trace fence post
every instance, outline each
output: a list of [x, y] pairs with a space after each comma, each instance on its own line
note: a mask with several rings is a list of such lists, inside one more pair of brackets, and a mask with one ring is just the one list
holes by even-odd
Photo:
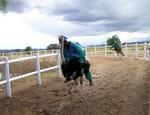
[[94, 46], [94, 53], [96, 57], [97, 55], [97, 48], [98, 47]]
[[150, 60], [150, 41], [147, 45], [149, 52], [148, 50], [149, 54], [148, 53], [149, 56], [149, 62]]
[[13, 57], [14, 53], [12, 51], [11, 53], [11, 59], [13, 59]]
[[146, 55], [147, 51], [146, 53], [147, 46], [147, 43], [145, 41], [144, 46], [144, 59], [146, 59]]
[[88, 53], [87, 46], [85, 46], [85, 56], [88, 61]]
[[40, 67], [40, 62], [39, 53], [37, 53], [36, 56], [36, 67], [37, 75], [36, 76], [37, 84], [40, 85], [42, 84], [41, 80]]
[[32, 52], [33, 53], [31, 49], [30, 54], [30, 56], [32, 56]]
[[38, 50], [37, 53], [40, 54], [40, 50]]
[[52, 54], [54, 54], [54, 49], [50, 50], [52, 51]]
[[136, 59], [138, 56], [138, 44], [136, 42], [135, 47]]
[[12, 96], [11, 91], [11, 84], [10, 77], [9, 66], [8, 57], [5, 57], [4, 59], [5, 63], [4, 68], [4, 74], [6, 81], [6, 94], [9, 98], [10, 97]]
[[148, 59], [150, 62], [150, 46], [148, 46]]
[[21, 57], [24, 55], [22, 54], [24, 53], [20, 52]]
[[107, 57], [107, 44], [105, 44], [105, 57]]
[[22, 51], [22, 56], [25, 56], [25, 51]]
[[127, 42], [125, 45], [125, 56], [128, 57], [128, 55], [127, 50], [128, 52], [127, 46]]
[[45, 50], [45, 54], [47, 54], [47, 50]]
[[57, 51], [57, 53], [56, 62], [58, 67], [57, 72], [57, 76], [61, 78], [61, 60], [60, 51]]

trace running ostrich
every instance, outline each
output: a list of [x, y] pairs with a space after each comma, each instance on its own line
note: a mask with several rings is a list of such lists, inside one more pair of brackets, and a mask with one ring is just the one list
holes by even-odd
[[73, 80], [77, 83], [76, 81], [79, 77], [80, 79], [80, 84], [82, 87], [83, 82], [82, 78], [84, 73], [86, 78], [89, 82], [90, 85], [93, 85], [92, 80], [92, 75], [89, 69], [90, 68], [90, 64], [89, 63], [86, 59], [85, 56], [85, 52], [84, 50], [79, 43], [74, 42], [70, 41], [68, 41], [68, 38], [62, 35], [60, 35], [59, 37], [58, 35], [59, 42], [61, 46], [60, 48], [62, 61], [62, 67], [61, 65], [62, 72], [65, 78], [66, 78], [65, 83], [69, 82], [69, 81]]
[[117, 54], [120, 58], [121, 60], [123, 55], [124, 56], [125, 56], [123, 52], [122, 51], [121, 45], [116, 44], [116, 45], [113, 46], [109, 49], [113, 49]]
[[113, 49], [117, 54], [120, 58], [121, 60], [123, 55], [124, 57], [124, 53], [122, 52], [121, 43], [121, 42], [118, 36], [116, 35], [113, 36], [107, 39], [107, 45], [111, 46], [110, 50], [111, 49]]

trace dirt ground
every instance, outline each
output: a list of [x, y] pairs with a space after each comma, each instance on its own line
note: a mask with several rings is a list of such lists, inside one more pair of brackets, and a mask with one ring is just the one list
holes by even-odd
[[0, 115], [148, 115], [149, 109], [149, 88], [150, 66], [150, 62], [143, 61], [136, 59], [126, 59], [120, 60], [117, 58], [107, 58], [95, 57], [90, 59], [91, 65], [91, 70], [93, 74], [93, 79], [94, 85], [90, 86], [88, 81], [84, 78], [84, 84], [82, 88], [78, 84], [78, 86], [71, 90], [70, 90], [73, 86], [73, 82], [64, 85], [64, 78], [47, 78], [43, 79], [42, 78], [43, 82], [42, 86], [37, 86], [34, 80], [17, 81], [12, 84], [13, 88], [12, 92], [13, 92], [12, 98], [6, 98], [3, 91], [0, 92]]

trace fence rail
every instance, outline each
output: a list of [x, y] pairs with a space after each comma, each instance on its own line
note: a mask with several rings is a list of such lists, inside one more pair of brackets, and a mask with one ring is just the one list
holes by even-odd
[[[150, 60], [150, 43], [146, 43], [146, 42], [142, 44], [134, 43], [136, 44], [128, 44], [126, 43], [125, 45], [121, 45], [122, 49], [123, 53], [124, 51], [125, 57], [141, 58], [145, 60]], [[115, 56], [115, 57], [117, 56], [115, 51], [114, 51], [110, 49], [112, 47], [110, 46], [105, 45], [103, 46], [87, 46], [86, 49], [86, 57], [89, 58], [87, 57], [91, 55], [98, 56], [103, 56], [107, 57], [108, 56], [112, 56], [110, 57]]]
[[[148, 43], [144, 42], [146, 43], [139, 43], [141, 44], [136, 43], [134, 44], [130, 44], [126, 43], [125, 45], [121, 45], [123, 51], [126, 57], [135, 57], [137, 58], [142, 57], [147, 60], [148, 58], [149, 60], [149, 52], [150, 42]], [[18, 58], [23, 57], [35, 56], [36, 53], [39, 53], [41, 55], [46, 54], [44, 55], [49, 54], [53, 54], [58, 51], [57, 49], [53, 49], [51, 50], [40, 50], [36, 51], [24, 52], [18, 52], [4, 53], [0, 53], [0, 59], [4, 58], [5, 57], [9, 57], [9, 59], [14, 59]], [[105, 56], [109, 56], [111, 53], [111, 56], [118, 56], [115, 53], [115, 51], [110, 50], [111, 46], [107, 46], [106, 44], [103, 46], [89, 46], [85, 47], [87, 54], [87, 56], [92, 54], [93, 56], [93, 53], [96, 57], [98, 55]]]
[[[29, 76], [36, 75], [36, 80], [38, 85], [41, 85], [42, 84], [41, 77], [41, 73], [44, 72], [50, 71], [53, 70], [57, 70], [57, 76], [60, 77], [61, 77], [61, 73], [60, 62], [61, 58], [60, 60], [60, 52], [56, 52], [58, 53], [50, 54], [42, 55], [36, 54], [36, 56], [28, 57], [17, 59], [9, 60], [8, 57], [6, 57], [3, 59], [4, 60], [0, 62], [0, 65], [3, 65], [4, 67], [4, 78], [1, 82], [0, 80], [0, 85], [5, 84], [6, 84], [6, 95], [9, 97], [13, 96], [12, 95], [11, 86], [11, 82], [17, 80], [24, 78]], [[27, 60], [32, 60], [30, 59], [35, 59], [35, 66], [36, 64], [35, 69], [37, 71], [35, 71], [21, 75], [14, 77], [11, 78], [10, 76], [9, 65], [12, 63], [19, 62]], [[42, 69], [40, 69], [40, 58], [51, 57], [51, 56], [55, 56], [57, 61], [56, 60], [56, 64], [55, 66]]]
[[4, 58], [5, 57], [9, 57], [9, 59], [13, 59], [23, 57], [27, 57], [36, 55], [38, 52], [40, 55], [49, 54], [53, 54], [57, 52], [57, 49], [54, 49], [50, 50], [44, 50], [30, 51], [25, 51], [15, 52], [1, 53], [0, 54], [0, 59]]
[[[12, 96], [11, 89], [11, 82], [17, 80], [33, 75], [36, 75], [36, 80], [38, 85], [40, 85], [42, 84], [41, 77], [41, 73], [53, 70], [57, 70], [57, 76], [60, 77], [61, 77], [61, 66], [60, 59], [61, 61], [60, 53], [59, 51], [53, 50], [50, 52], [48, 51], [43, 51], [45, 52], [44, 56], [43, 53], [39, 51], [36, 55], [33, 52], [31, 53], [30, 57], [26, 57], [17, 59], [10, 59], [7, 57], [3, 57], [3, 59], [4, 60], [0, 61], [0, 65], [3, 65], [4, 67], [4, 79], [0, 81], [0, 85], [5, 84], [6, 84], [6, 94], [9, 98], [10, 97]], [[150, 60], [150, 43], [139, 44], [137, 43], [135, 44], [128, 44], [122, 45], [122, 49], [125, 54], [126, 57], [142, 58], [146, 60]], [[27, 60], [29, 60], [33, 59], [35, 60], [35, 71], [21, 75], [14, 77], [11, 78], [10, 75], [10, 70], [9, 64], [19, 62]], [[115, 51], [110, 50], [110, 46], [105, 45], [103, 46], [99, 46], [85, 47], [86, 53], [86, 57], [89, 58], [87, 57], [91, 55], [98, 56], [106, 56], [104, 57], [111, 56], [117, 56], [115, 52]], [[55, 66], [42, 69], [40, 69], [40, 58], [50, 57], [51, 56], [55, 56], [56, 58], [56, 64]], [[51, 53], [49, 54], [47, 54], [47, 52]], [[20, 53], [18, 54], [23, 54], [21, 53]], [[11, 54], [13, 54], [12, 52]], [[32, 55], [34, 54], [34, 56]], [[58, 53], [55, 53], [56, 52]]]

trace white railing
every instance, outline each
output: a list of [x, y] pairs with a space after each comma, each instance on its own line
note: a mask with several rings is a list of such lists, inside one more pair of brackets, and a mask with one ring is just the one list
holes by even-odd
[[51, 50], [44, 50], [30, 51], [26, 51], [14, 52], [4, 53], [0, 53], [0, 57], [1, 59], [5, 57], [9, 57], [9, 59], [13, 59], [22, 57], [26, 57], [33, 56], [38, 53], [41, 55], [48, 54], [52, 53], [50, 54], [52, 54], [56, 52], [57, 50], [58, 49], [53, 49]]
[[[42, 84], [41, 77], [41, 73], [43, 72], [50, 71], [55, 69], [57, 70], [57, 74], [60, 78], [61, 76], [61, 66], [60, 59], [61, 61], [60, 52], [54, 53], [54, 52], [50, 54], [39, 55], [39, 53], [38, 52], [35, 56], [27, 57], [16, 59], [9, 60], [8, 57], [3, 58], [3, 61], [0, 61], [0, 65], [4, 65], [4, 72], [3, 70], [4, 76], [4, 80], [2, 80], [0, 81], [0, 85], [5, 84], [6, 84], [6, 94], [9, 98], [10, 97], [12, 96], [11, 89], [11, 82], [16, 80], [24, 78], [29, 76], [36, 75], [37, 84], [40, 85]], [[150, 60], [150, 43], [139, 44], [135, 43], [137, 44], [128, 44], [122, 45], [122, 49], [126, 57], [142, 58], [146, 60]], [[32, 60], [30, 59], [35, 59], [35, 70], [37, 71], [35, 71], [21, 75], [14, 77], [11, 78], [10, 76], [9, 65], [12, 63], [28, 60]], [[110, 50], [110, 46], [105, 45], [103, 46], [98, 46], [86, 47], [86, 56], [88, 59], [88, 56], [92, 54], [92, 56], [106, 56], [104, 57], [111, 56], [116, 56], [116, 55], [115, 51]], [[42, 69], [40, 69], [40, 58], [48, 57], [50, 56], [56, 56], [56, 66], [51, 67]], [[130, 54], [131, 52], [132, 54], [132, 55]]]
[[[62, 63], [60, 63], [61, 57], [60, 59], [60, 54], [58, 51], [57, 53], [42, 55], [36, 54], [36, 56], [28, 57], [17, 59], [9, 60], [8, 57], [6, 57], [3, 59], [4, 60], [0, 62], [0, 65], [4, 65], [4, 80], [0, 81], [0, 85], [5, 84], [6, 84], [6, 95], [9, 97], [13, 96], [12, 95], [11, 86], [11, 82], [17, 80], [24, 78], [29, 76], [36, 75], [36, 80], [38, 85], [41, 85], [42, 84], [41, 77], [41, 73], [44, 72], [50, 71], [56, 69], [57, 71], [57, 76], [60, 77], [61, 77], [61, 70], [60, 66], [61, 68], [60, 64]], [[19, 76], [13, 77], [11, 78], [10, 76], [9, 65], [12, 63], [28, 60], [32, 60], [30, 59], [35, 59], [35, 66], [36, 64], [35, 69], [37, 70], [29, 73], [27, 73]], [[42, 69], [40, 69], [40, 58], [50, 57], [51, 56], [56, 56], [56, 66], [46, 68]]]
[[[141, 58], [146, 60], [150, 60], [150, 43], [146, 43], [146, 42], [142, 44], [134, 43], [136, 44], [127, 44], [127, 43], [124, 45], [122, 45], [122, 50], [125, 55], [125, 57]], [[88, 58], [89, 55], [99, 56], [103, 56], [107, 57], [108, 56], [112, 56], [110, 57], [115, 56], [115, 57], [117, 56], [115, 51], [111, 50], [110, 49], [111, 46], [103, 45], [105, 46], [91, 46], [93, 47], [88, 46], [84, 49], [86, 49], [86, 57]]]
[[[145, 43], [147, 42], [140, 44], [137, 43], [133, 44], [128, 44], [122, 45], [122, 48], [124, 53], [126, 57], [131, 57], [139, 58], [143, 57], [143, 59], [149, 59], [149, 51], [150, 43]], [[16, 58], [33, 56], [37, 53], [39, 53], [41, 55], [46, 54], [50, 54], [50, 53], [52, 54], [58, 51], [56, 50], [58, 49], [53, 49], [51, 50], [40, 50], [36, 51], [24, 52], [18, 52], [4, 53], [0, 53], [0, 59], [4, 58], [5, 57], [9, 57], [9, 59], [16, 59]], [[88, 55], [93, 54], [91, 55], [98, 56], [100, 54], [102, 55], [100, 56], [104, 56], [106, 57], [111, 55], [109, 55], [110, 53], [114, 55], [112, 55], [117, 56], [115, 52], [115, 51], [110, 50], [110, 46], [105, 45], [103, 46], [91, 46], [93, 47], [87, 46], [86, 49], [86, 57], [88, 57]], [[92, 51], [89, 51], [89, 49], [92, 49]], [[142, 47], [142, 49], [139, 48]], [[132, 53], [132, 56], [131, 55]]]

